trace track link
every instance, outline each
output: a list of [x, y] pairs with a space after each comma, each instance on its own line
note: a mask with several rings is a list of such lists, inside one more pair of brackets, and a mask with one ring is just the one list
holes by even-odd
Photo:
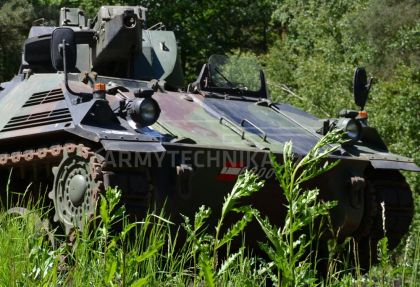
[[86, 147], [82, 144], [68, 143], [65, 144], [58, 144], [52, 145], [48, 147], [40, 147], [36, 149], [29, 149], [21, 151], [16, 151], [9, 153], [4, 153], [0, 154], [0, 167], [14, 167], [31, 164], [55, 162], [58, 160], [60, 160], [64, 152], [73, 153], [79, 147]]
[[[69, 143], [63, 144], [56, 144], [46, 147], [40, 147], [36, 149], [30, 149], [0, 154], [0, 168], [4, 169], [11, 168], [20, 170], [20, 177], [26, 182], [40, 182], [44, 187], [48, 186], [50, 190], [54, 186], [58, 186], [56, 178], [58, 167], [64, 160], [77, 155], [78, 157], [84, 159], [88, 164], [89, 168], [87, 171], [89, 179], [94, 183], [93, 188], [89, 192], [91, 200], [89, 199], [90, 205], [97, 200], [98, 196], [104, 189], [102, 168], [103, 164], [103, 160], [101, 156], [95, 152], [90, 147], [83, 144]], [[48, 195], [53, 200], [56, 211], [54, 218], [55, 221], [59, 220], [64, 223], [67, 233], [69, 233], [72, 227], [70, 219], [64, 220], [62, 214], [58, 215], [57, 210], [57, 205], [60, 200], [65, 201], [67, 196], [56, 196], [54, 189]], [[79, 209], [83, 206], [73, 206], [69, 204], [68, 209], [63, 212], [69, 215], [74, 212], [78, 219], [80, 218], [82, 213]], [[91, 216], [95, 210], [90, 206], [87, 216]], [[25, 186], [20, 186], [17, 191], [24, 191]], [[37, 173], [41, 170], [47, 171], [40, 176]], [[63, 166], [66, 170], [69, 168]], [[42, 199], [45, 196], [41, 194]], [[71, 161], [68, 162], [71, 166]], [[20, 182], [15, 179], [14, 181]]]
[[372, 170], [367, 176], [367, 185], [365, 197], [365, 212], [362, 225], [355, 237], [357, 244], [358, 255], [360, 266], [365, 271], [378, 261], [377, 247], [378, 241], [386, 236], [388, 239], [388, 248], [392, 250], [399, 244], [408, 231], [414, 214], [414, 205], [411, 191], [404, 178], [399, 171], [393, 170]]
[[404, 178], [398, 171], [377, 171], [370, 177], [370, 181], [374, 189], [376, 200], [376, 207], [377, 211], [373, 220], [373, 224], [371, 232], [371, 237], [378, 240], [386, 236], [388, 237], [389, 248], [392, 249], [396, 247], [404, 236], [408, 231], [414, 214], [414, 204], [411, 190]]

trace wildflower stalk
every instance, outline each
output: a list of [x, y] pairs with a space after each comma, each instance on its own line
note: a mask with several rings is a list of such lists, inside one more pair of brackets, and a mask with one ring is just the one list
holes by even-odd
[[309, 230], [314, 230], [312, 226], [316, 218], [327, 215], [329, 210], [336, 204], [332, 202], [318, 202], [317, 197], [319, 192], [317, 189], [305, 191], [301, 188], [302, 184], [335, 167], [338, 163], [338, 161], [330, 163], [326, 161], [322, 166], [321, 164], [329, 154], [338, 149], [342, 138], [342, 132], [336, 131], [328, 134], [319, 141], [299, 162], [292, 151], [293, 146], [291, 142], [285, 143], [283, 154], [283, 161], [282, 165], [278, 164], [273, 154], [271, 160], [276, 176], [287, 202], [285, 206], [287, 210], [284, 227], [280, 227], [272, 226], [267, 218], [263, 219], [258, 211], [254, 209], [254, 215], [265, 233], [270, 243], [262, 243], [261, 247], [275, 263], [277, 270], [277, 286], [303, 286], [309, 282], [314, 283], [316, 280], [315, 276], [308, 273], [314, 271], [307, 255], [312, 244], [314, 237], [306, 235], [303, 231], [309, 227]]

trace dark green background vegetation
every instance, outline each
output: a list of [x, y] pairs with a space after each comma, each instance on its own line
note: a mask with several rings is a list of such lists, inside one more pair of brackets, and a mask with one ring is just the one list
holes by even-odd
[[[376, 80], [367, 107], [371, 124], [377, 127], [392, 151], [415, 158], [420, 164], [420, 2], [416, 0], [271, 0], [213, 0], [203, 1], [181, 0], [136, 0], [122, 1], [110, 0], [108, 4], [142, 5], [149, 8], [147, 21], [149, 26], [162, 21], [168, 29], [174, 30], [181, 46], [184, 69], [188, 80], [192, 81], [206, 58], [213, 53], [240, 53], [256, 59], [264, 65], [273, 99], [294, 104], [321, 117], [334, 116], [340, 108], [354, 107], [351, 94], [353, 70], [355, 66], [365, 66]], [[107, 1], [91, 0], [0, 0], [0, 82], [10, 79], [18, 70], [21, 46], [33, 21], [43, 17], [57, 22], [60, 6], [76, 7], [80, 6], [92, 17], [97, 7]], [[417, 194], [420, 186], [420, 176], [406, 173], [412, 187]]]

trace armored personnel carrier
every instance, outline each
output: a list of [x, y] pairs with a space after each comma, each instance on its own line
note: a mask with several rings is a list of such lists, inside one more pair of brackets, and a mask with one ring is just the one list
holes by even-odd
[[[330, 157], [341, 162], [336, 168], [317, 179], [321, 198], [338, 201], [338, 206], [332, 212], [332, 221], [342, 239], [353, 235], [363, 245], [368, 237], [374, 241], [384, 236], [379, 204], [384, 201], [386, 208], [386, 228], [391, 248], [396, 246], [409, 227], [413, 214], [413, 201], [410, 189], [399, 170], [420, 171], [411, 159], [390, 153], [375, 129], [367, 125], [367, 114], [364, 109], [370, 85], [364, 69], [356, 69], [354, 81], [354, 97], [361, 111], [343, 110], [338, 118], [319, 119], [288, 104], [274, 103], [269, 99], [263, 72], [253, 62], [240, 62], [239, 58], [212, 56], [202, 69], [196, 81], [183, 91], [183, 77], [176, 39], [173, 32], [164, 30], [158, 25], [146, 29], [146, 9], [138, 6], [102, 6], [94, 19], [86, 20], [82, 10], [74, 8], [62, 8], [58, 27], [33, 26], [23, 46], [22, 63], [17, 75], [9, 81], [0, 85], [0, 146], [1, 192], [4, 200], [6, 182], [11, 173], [10, 189], [21, 192], [27, 189], [33, 197], [45, 197], [53, 203], [55, 221], [61, 222], [67, 231], [83, 225], [83, 217], [93, 215], [98, 195], [108, 187], [118, 186], [123, 191], [123, 201], [129, 214], [141, 214], [153, 203], [159, 205], [166, 201], [166, 206], [175, 222], [181, 214], [191, 215], [203, 204], [218, 210], [224, 196], [231, 190], [238, 175], [245, 169], [252, 169], [266, 180], [265, 188], [253, 199], [253, 205], [280, 225], [283, 214], [281, 198], [268, 158], [270, 152], [281, 158], [284, 143], [292, 139], [296, 155], [305, 155], [324, 134], [333, 129], [343, 129], [351, 140]], [[257, 237], [262, 232], [254, 231], [248, 237]]]

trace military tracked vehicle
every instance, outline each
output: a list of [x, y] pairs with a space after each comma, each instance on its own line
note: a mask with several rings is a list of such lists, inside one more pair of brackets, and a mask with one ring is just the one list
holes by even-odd
[[[61, 8], [59, 27], [33, 26], [23, 46], [21, 67], [14, 78], [0, 85], [0, 158], [2, 197], [6, 197], [4, 189], [11, 170], [10, 189], [23, 192], [30, 183], [29, 191], [32, 196], [48, 197], [54, 207], [54, 219], [62, 224], [68, 233], [73, 227], [83, 227], [83, 218], [94, 214], [98, 195], [108, 187], [118, 186], [122, 191], [124, 203], [129, 214], [142, 214], [153, 204], [165, 204], [174, 222], [181, 214], [191, 215], [203, 204], [218, 210], [226, 194], [231, 190], [238, 175], [246, 169], [251, 169], [266, 180], [265, 188], [252, 199], [252, 204], [279, 225], [284, 214], [281, 192], [275, 182], [268, 156], [271, 152], [281, 159], [284, 144], [291, 139], [295, 155], [305, 155], [324, 134], [333, 129], [343, 129], [350, 140], [329, 158], [341, 161], [336, 168], [321, 176], [314, 182], [320, 189], [320, 197], [338, 201], [338, 207], [331, 211], [333, 223], [341, 239], [353, 236], [363, 245], [369, 237], [374, 243], [383, 236], [380, 203], [385, 202], [386, 228], [391, 248], [396, 246], [408, 229], [414, 213], [412, 194], [399, 170], [420, 171], [411, 159], [390, 153], [375, 129], [369, 126], [364, 109], [370, 86], [365, 69], [357, 69], [354, 78], [354, 98], [361, 111], [343, 110], [337, 118], [319, 119], [288, 104], [272, 102], [269, 98], [263, 72], [251, 61], [241, 63], [239, 58], [212, 56], [202, 69], [196, 81], [184, 92], [181, 64], [175, 34], [159, 25], [146, 28], [146, 9], [138, 6], [102, 6], [94, 19], [86, 20], [83, 10], [73, 8]], [[254, 230], [246, 236], [257, 240], [261, 233], [255, 226]]]

